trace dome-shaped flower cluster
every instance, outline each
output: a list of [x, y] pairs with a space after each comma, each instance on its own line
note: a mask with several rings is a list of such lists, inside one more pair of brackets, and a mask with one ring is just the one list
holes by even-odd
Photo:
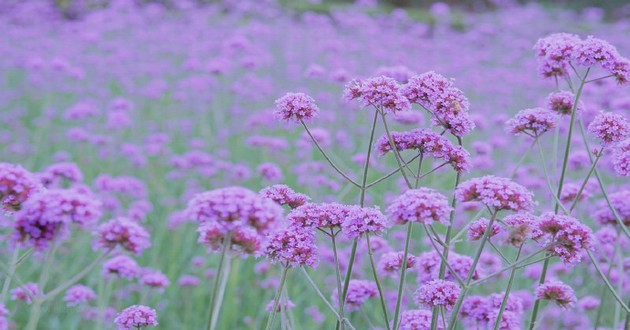
[[383, 76], [358, 80], [354, 80], [348, 83], [344, 92], [344, 98], [350, 100], [359, 99], [364, 107], [373, 106], [380, 108], [386, 113], [392, 113], [409, 110], [411, 106], [409, 101], [402, 92], [400, 86], [394, 78]]
[[415, 222], [429, 224], [436, 222], [446, 223], [447, 218], [452, 209], [449, 205], [448, 200], [444, 195], [430, 188], [422, 187], [418, 189], [411, 189], [406, 191], [395, 199], [387, 209], [388, 216], [392, 219], [395, 224], [403, 224], [410, 221]]
[[100, 225], [93, 234], [97, 240], [94, 243], [95, 248], [106, 249], [112, 249], [116, 246], [119, 245], [126, 250], [137, 255], [141, 255], [142, 251], [151, 246], [150, 237], [149, 233], [139, 224], [127, 218], [119, 217], [108, 221]]
[[534, 206], [533, 194], [524, 187], [507, 178], [498, 177], [491, 175], [471, 179], [460, 184], [456, 190], [455, 195], [458, 201], [462, 202], [477, 201], [497, 211], [501, 210], [524, 211], [529, 210]]
[[7, 163], [0, 163], [0, 208], [5, 211], [10, 212], [20, 210], [22, 205], [28, 198], [41, 189], [41, 186], [35, 176], [19, 165]]

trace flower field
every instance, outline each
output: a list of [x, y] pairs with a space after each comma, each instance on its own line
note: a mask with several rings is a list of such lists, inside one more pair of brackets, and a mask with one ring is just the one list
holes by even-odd
[[371, 1], [296, 8], [271, 1], [225, 1], [203, 5], [189, 1], [142, 4], [129, 0], [108, 1], [106, 6], [89, 5], [92, 1], [30, 1], [0, 3], [0, 321], [0, 329], [408, 329], [630, 329], [630, 20], [629, 7], [619, 8], [622, 18], [611, 19], [598, 7], [578, 10], [500, 0], [481, 12], [437, 3], [423, 10], [382, 7]]

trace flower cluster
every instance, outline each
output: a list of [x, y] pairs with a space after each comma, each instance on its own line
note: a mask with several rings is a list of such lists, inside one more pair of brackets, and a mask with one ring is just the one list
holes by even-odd
[[557, 126], [559, 118], [553, 111], [542, 108], [533, 108], [529, 109], [525, 109], [520, 111], [511, 119], [506, 122], [508, 132], [517, 135], [522, 133], [530, 136], [536, 138]]
[[[388, 252], [383, 254], [380, 259], [377, 266], [378, 269], [381, 273], [391, 275], [395, 274], [402, 269], [403, 265], [404, 257], [404, 251], [399, 251], [397, 252]], [[406, 267], [407, 269], [415, 267], [415, 257], [408, 253], [407, 258]]]
[[119, 255], [111, 258], [103, 263], [103, 274], [108, 277], [113, 275], [127, 279], [131, 280], [141, 275], [142, 269], [138, 265], [135, 260], [128, 256], [124, 255]]
[[50, 188], [61, 188], [65, 182], [71, 184], [81, 182], [83, 181], [83, 174], [77, 165], [71, 162], [62, 162], [60, 163], [53, 164], [47, 167], [41, 172], [37, 174], [38, 178], [43, 186]]
[[347, 217], [350, 211], [350, 207], [349, 206], [336, 203], [308, 203], [291, 211], [287, 216], [287, 220], [292, 224], [304, 227], [329, 228], [333, 228], [340, 227], [342, 223]]
[[346, 237], [353, 239], [359, 237], [365, 233], [380, 233], [384, 231], [388, 225], [388, 221], [378, 208], [372, 208], [355, 206], [350, 208], [346, 219], [342, 222], [341, 227]]
[[469, 101], [458, 88], [454, 87], [452, 81], [432, 71], [430, 71], [420, 75], [411, 77], [408, 82], [403, 86], [402, 91], [410, 102], [419, 104], [432, 113], [432, 124], [448, 129], [451, 134], [461, 137], [469, 134], [474, 129], [475, 125], [468, 112], [469, 108]]
[[[489, 220], [485, 218], [480, 218], [480, 219], [473, 221], [469, 227], [468, 231], [467, 236], [469, 240], [473, 241], [481, 239], [484, 235], [489, 225]], [[490, 238], [496, 235], [500, 232], [500, 228], [498, 224], [493, 223], [492, 227], [489, 233], [488, 238]]]
[[550, 280], [538, 286], [535, 290], [535, 295], [537, 299], [544, 300], [549, 300], [555, 302], [559, 306], [563, 308], [567, 308], [574, 304], [577, 301], [574, 290], [569, 286], [559, 281], [555, 280]]
[[23, 203], [32, 195], [41, 189], [41, 187], [37, 179], [34, 175], [23, 168], [22, 166], [8, 163], [0, 163], [0, 207], [2, 210], [10, 212], [20, 210]]
[[200, 223], [197, 230], [200, 234], [199, 242], [208, 245], [212, 250], [217, 251], [225, 244], [224, 239], [230, 232], [231, 239], [230, 246], [245, 254], [254, 254], [259, 253], [264, 242], [265, 235], [274, 229], [276, 225], [283, 221], [283, 209], [271, 199], [265, 198], [245, 188], [239, 187], [228, 187], [205, 192], [197, 195], [190, 201], [186, 210], [188, 217]]
[[88, 302], [93, 300], [97, 297], [95, 292], [90, 288], [86, 286], [82, 285], [76, 285], [68, 289], [64, 297], [64, 301], [66, 302], [69, 307], [74, 306]]
[[[572, 112], [575, 105], [575, 96], [572, 92], [566, 91], [560, 91], [551, 93], [547, 98], [546, 103], [547, 109], [551, 110], [561, 115], [570, 115]], [[582, 112], [584, 107], [581, 101], [579, 101], [576, 110], [578, 113]]]
[[305, 265], [315, 268], [319, 262], [319, 258], [317, 251], [315, 236], [312, 229], [293, 225], [281, 229], [271, 234], [267, 243], [265, 250], [265, 254], [273, 261], [280, 262], [285, 267], [297, 267]]
[[300, 193], [296, 193], [293, 189], [285, 185], [279, 184], [271, 186], [265, 188], [260, 191], [260, 195], [264, 197], [272, 200], [280, 205], [287, 205], [291, 208], [294, 209], [307, 203], [311, 198], [306, 195]]
[[[470, 153], [460, 146], [456, 146], [449, 140], [443, 136], [428, 129], [415, 129], [415, 130], [403, 132], [391, 132], [391, 136], [393, 144], [398, 151], [407, 150], [415, 150], [424, 155], [430, 155], [437, 159], [441, 159], [452, 166], [455, 171], [459, 173], [469, 172], [471, 165]], [[393, 150], [387, 135], [383, 135], [375, 142], [375, 149], [381, 156]]]
[[[609, 199], [612, 206], [615, 210], [621, 221], [625, 226], [630, 226], [630, 190], [627, 189], [616, 192], [610, 194]], [[601, 201], [594, 211], [594, 217], [597, 222], [602, 225], [618, 225], [615, 215], [610, 208], [606, 201]]]
[[573, 265], [581, 261], [583, 251], [592, 249], [593, 243], [592, 230], [573, 217], [546, 212], [539, 217], [538, 228], [543, 234], [544, 239], [538, 241], [543, 246], [551, 244], [547, 252], [553, 255], [558, 256], [564, 263]]
[[[429, 252], [425, 252], [416, 257], [416, 270], [418, 273], [418, 282], [421, 283], [427, 282], [438, 278], [441, 261], [440, 257], [436, 251]], [[472, 266], [473, 260], [471, 257], [465, 255], [461, 255], [451, 250], [448, 255], [448, 263], [459, 278], [465, 278]], [[450, 280], [456, 280], [455, 276], [452, 274], [450, 269], [447, 269], [445, 279]], [[480, 278], [480, 267], [477, 267], [474, 272], [472, 279], [474, 280]]]
[[618, 144], [614, 150], [613, 155], [613, 164], [615, 172], [620, 176], [630, 176], [630, 139], [626, 139]]
[[497, 211], [501, 210], [524, 211], [531, 209], [534, 205], [533, 194], [524, 187], [507, 178], [498, 177], [491, 175], [471, 179], [460, 184], [455, 192], [456, 199], [461, 202], [478, 201], [491, 208]]
[[145, 327], [158, 325], [157, 316], [155, 310], [149, 307], [141, 305], [133, 305], [126, 308], [120, 313], [115, 318], [114, 322], [118, 327], [119, 330], [128, 330], [139, 329]]
[[[372, 281], [351, 279], [349, 282], [347, 295], [345, 300], [345, 304], [347, 311], [354, 311], [360, 309], [363, 304], [370, 298], [377, 296], [378, 292], [376, 284]], [[336, 308], [338, 306], [339, 298], [337, 289], [332, 293], [331, 299]]]
[[313, 98], [303, 93], [288, 93], [276, 101], [276, 110], [274, 113], [278, 119], [285, 121], [292, 121], [299, 122], [302, 120], [306, 121], [311, 120], [319, 114], [319, 110]]
[[112, 249], [116, 246], [119, 245], [126, 250], [137, 255], [141, 255], [142, 251], [151, 246], [150, 235], [142, 226], [135, 222], [123, 217], [119, 217], [108, 221], [100, 225], [93, 234], [97, 239], [94, 243], [94, 248], [108, 249]]
[[452, 309], [460, 294], [461, 290], [459, 286], [456, 283], [439, 279], [437, 279], [426, 283], [417, 290], [414, 295], [414, 300], [419, 304], [433, 308], [441, 306], [448, 310]]
[[452, 209], [449, 205], [448, 200], [444, 195], [430, 188], [422, 187], [421, 188], [408, 190], [394, 200], [387, 209], [388, 216], [392, 219], [395, 224], [403, 224], [410, 221], [415, 222], [429, 224], [435, 221], [437, 222], [446, 223], [447, 218]]
[[624, 116], [610, 112], [600, 112], [588, 126], [587, 130], [596, 137], [601, 140], [601, 145], [607, 146], [622, 141], [628, 137], [630, 133], [630, 124]]
[[[432, 316], [432, 312], [429, 310], [405, 310], [401, 315], [400, 325], [399, 329], [404, 330], [422, 330], [431, 329]], [[444, 330], [443, 324], [438, 321], [437, 330]]]
[[363, 106], [374, 106], [381, 109], [386, 113], [394, 113], [409, 110], [411, 106], [409, 101], [401, 91], [401, 86], [392, 78], [384, 76], [380, 76], [361, 80], [354, 80], [347, 84], [344, 94], [345, 99], [349, 100], [360, 99]]

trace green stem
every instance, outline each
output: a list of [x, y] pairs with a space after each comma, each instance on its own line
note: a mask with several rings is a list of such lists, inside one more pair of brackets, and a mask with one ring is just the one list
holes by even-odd
[[463, 301], [469, 289], [469, 286], [476, 269], [478, 263], [493, 226], [494, 222], [496, 219], [498, 211], [493, 211], [488, 225], [481, 240], [480, 245], [477, 251], [474, 259], [465, 281], [466, 286], [462, 288], [462, 291], [452, 311], [448, 324], [450, 330], [454, 329], [456, 325], [458, 315]]
[[410, 188], [412, 187], [411, 182], [407, 176], [402, 165], [405, 162], [403, 162], [399, 152], [394, 142], [387, 124], [387, 123], [384, 112], [383, 114], [382, 112], [381, 116], [384, 127], [391, 147], [398, 165], [401, 171], [400, 171], [408, 187]]
[[396, 330], [398, 329], [399, 318], [402, 300], [402, 292], [404, 287], [407, 264], [408, 253], [409, 251], [410, 242], [412, 234], [413, 222], [409, 221], [407, 225], [407, 229], [405, 243], [401, 272], [399, 282], [398, 291], [395, 309], [393, 329]]
[[11, 259], [10, 263], [8, 267], [8, 271], [6, 276], [2, 287], [2, 291], [0, 299], [0, 303], [4, 304], [11, 284], [12, 279], [15, 273], [17, 267], [17, 263], [19, 255], [19, 247], [15, 247]]
[[42, 271], [39, 278], [38, 284], [39, 294], [35, 294], [35, 299], [33, 300], [28, 322], [26, 328], [28, 330], [36, 330], [41, 314], [41, 306], [43, 302], [42, 296], [42, 292], [44, 292], [47, 283], [51, 268], [54, 254], [56, 252], [58, 245], [53, 243], [54, 244], [50, 249], [47, 254], [44, 262]]
[[[540, 299], [536, 299], [531, 316], [529, 330], [533, 330], [536, 326], [537, 318], [541, 302], [541, 300]], [[548, 268], [550, 263], [550, 259], [545, 259], [539, 280], [539, 284], [543, 284], [545, 281], [547, 273]]]
[[287, 275], [289, 268], [290, 267], [285, 267], [283, 270], [279, 286], [274, 299], [273, 309], [272, 310], [265, 329], [270, 330], [273, 324], [277, 311], [279, 299], [286, 281]]
[[577, 204], [586, 185], [592, 174], [596, 168], [597, 164], [601, 158], [603, 154], [604, 149], [602, 147], [599, 152], [596, 153], [596, 157], [587, 175], [579, 189], [573, 202], [568, 210], [569, 214], [573, 211]]
[[626, 305], [607, 278], [603, 273], [600, 268], [597, 262], [594, 258], [592, 254], [589, 250], [586, 250], [587, 253], [597, 272], [600, 276], [606, 285], [606, 286], [610, 292], [617, 301], [621, 307], [625, 310], [626, 313], [630, 313], [630, 308]]
[[211, 296], [211, 300], [209, 306], [207, 326], [207, 330], [212, 330], [212, 326], [215, 317], [219, 317], [214, 315], [214, 305], [218, 303], [216, 300], [218, 292], [218, 288], [220, 284], [220, 279], [222, 275], [222, 272], [227, 255], [231, 246], [231, 241], [232, 233], [233, 232], [229, 231], [224, 238], [223, 243], [223, 248], [221, 253], [218, 267], [217, 271], [215, 275], [215, 279]]
[[387, 307], [384, 296], [381, 284], [377, 273], [372, 250], [370, 240], [370, 236], [367, 232], [366, 236], [368, 248], [368, 253], [374, 278], [376, 283], [379, 294], [382, 310], [386, 326], [388, 330], [390, 329], [389, 318], [388, 319]]
[[[502, 315], [505, 309], [513, 283], [517, 269], [518, 268], [513, 268], [511, 271], [507, 287], [498, 313], [497, 318], [494, 325], [494, 330], [498, 330], [501, 322]], [[514, 262], [518, 262], [523, 246], [522, 243], [519, 247], [516, 258]]]
[[526, 151], [523, 155], [519, 160], [512, 171], [509, 177], [512, 178], [514, 177], [517, 171], [523, 163], [527, 157], [529, 153], [534, 146], [535, 145], [535, 141], [532, 141], [532, 142]]
[[556, 204], [556, 210], [559, 206], [563, 211], [568, 214], [569, 213], [566, 209], [562, 204], [559, 198], [561, 198], [554, 193], [554, 192], [547, 169], [546, 165], [546, 161], [543, 150], [538, 138], [536, 138], [536, 142], [538, 146], [539, 152], [541, 159], [541, 167], [543, 168], [543, 172], [544, 174], [546, 183], [553, 199]]
[[[338, 258], [338, 254], [335, 233], [333, 233], [331, 228], [331, 236], [333, 251], [335, 267], [336, 279], [338, 296], [339, 316], [339, 320], [342, 320], [344, 317], [344, 312], [345, 298], [342, 294], [341, 278]], [[343, 329], [345, 325], [341, 324], [341, 329]]]

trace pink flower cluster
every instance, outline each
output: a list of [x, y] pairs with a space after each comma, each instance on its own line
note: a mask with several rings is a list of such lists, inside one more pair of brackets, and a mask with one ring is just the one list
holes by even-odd
[[336, 203], [308, 203], [291, 211], [287, 216], [287, 220], [292, 224], [305, 227], [328, 228], [333, 228], [340, 227], [342, 223], [348, 216], [350, 210], [349, 206]]
[[[547, 98], [546, 103], [547, 109], [551, 110], [561, 115], [571, 115], [572, 111], [575, 104], [575, 96], [572, 92], [566, 91], [560, 91], [551, 93]], [[577, 113], [582, 112], [584, 107], [580, 100], [576, 109]]]
[[281, 229], [271, 234], [265, 248], [265, 254], [273, 261], [279, 262], [285, 267], [297, 267], [305, 265], [309, 266], [313, 268], [317, 267], [319, 260], [314, 232], [310, 228], [293, 225]]
[[414, 294], [414, 299], [418, 304], [425, 305], [431, 308], [441, 306], [448, 310], [452, 309], [460, 294], [461, 290], [459, 286], [456, 283], [439, 279], [436, 279], [428, 282], [421, 286], [419, 288]]
[[39, 173], [37, 175], [42, 185], [48, 188], [62, 188], [64, 183], [72, 184], [84, 181], [83, 180], [83, 174], [77, 165], [71, 162], [62, 162], [60, 163], [52, 164]]
[[[416, 257], [416, 270], [418, 274], [418, 283], [424, 283], [438, 278], [441, 261], [440, 257], [436, 251], [429, 252], [425, 252]], [[471, 257], [465, 255], [461, 255], [453, 251], [450, 251], [447, 259], [453, 270], [461, 279], [465, 278], [472, 266], [473, 260]], [[449, 269], [447, 269], [445, 279], [450, 280], [454, 280], [456, 279]], [[477, 267], [472, 278], [474, 280], [480, 278], [480, 267]]]
[[97, 239], [94, 243], [94, 247], [106, 250], [111, 249], [119, 245], [126, 250], [137, 255], [141, 255], [142, 251], [151, 246], [150, 237], [149, 233], [139, 224], [127, 218], [119, 217], [108, 221], [100, 225], [93, 234]]
[[69, 289], [68, 289], [64, 297], [64, 301], [68, 304], [66, 305], [70, 307], [85, 303], [93, 300], [97, 297], [95, 292], [90, 288], [86, 286], [82, 285], [75, 285]]
[[508, 132], [517, 135], [522, 133], [530, 136], [536, 138], [557, 126], [559, 118], [553, 111], [542, 108], [532, 108], [530, 109], [525, 109], [520, 111], [512, 118], [506, 122], [506, 125]]
[[[380, 272], [384, 274], [393, 275], [397, 273], [402, 269], [403, 265], [404, 255], [404, 251], [400, 251], [396, 252], [388, 252], [383, 254], [380, 259], [378, 263], [377, 268]], [[408, 253], [407, 257], [406, 268], [409, 269], [415, 267], [416, 260], [414, 256]]]
[[276, 100], [276, 110], [274, 113], [279, 120], [286, 121], [292, 121], [299, 122], [302, 120], [306, 121], [311, 120], [319, 114], [319, 110], [313, 98], [303, 93], [287, 93], [286, 95]]
[[141, 274], [142, 270], [138, 265], [135, 260], [128, 256], [124, 255], [119, 255], [111, 258], [103, 263], [103, 274], [106, 276], [115, 275], [126, 279], [131, 280], [137, 277]]
[[349, 209], [347, 217], [341, 224], [342, 231], [344, 232], [345, 236], [351, 239], [357, 238], [366, 233], [382, 233], [389, 225], [386, 218], [378, 208], [374, 208], [354, 206]]
[[[352, 279], [349, 282], [347, 295], [345, 300], [345, 304], [346, 310], [350, 312], [360, 309], [363, 304], [370, 298], [374, 297], [378, 295], [377, 285], [372, 281]], [[336, 308], [338, 306], [339, 298], [337, 289], [332, 293], [331, 299]]]
[[447, 218], [452, 209], [449, 205], [448, 199], [443, 195], [435, 190], [425, 187], [408, 190], [396, 198], [387, 209], [388, 216], [392, 219], [395, 224], [404, 224], [410, 221], [419, 223], [430, 224], [435, 221], [436, 222], [447, 223]]
[[533, 194], [524, 187], [507, 178], [498, 177], [491, 175], [471, 179], [460, 184], [455, 192], [456, 199], [461, 202], [478, 201], [496, 211], [502, 210], [523, 211], [530, 210], [534, 205]]
[[157, 316], [155, 310], [149, 307], [141, 305], [133, 305], [126, 308], [116, 316], [114, 322], [118, 327], [119, 330], [130, 330], [137, 329], [150, 326], [154, 326], [158, 325]]
[[593, 239], [591, 229], [573, 217], [546, 212], [539, 217], [538, 228], [543, 234], [543, 239], [537, 240], [543, 246], [552, 244], [548, 251], [552, 255], [558, 256], [565, 264], [573, 265], [581, 261], [584, 250], [590, 250], [593, 245]]
[[214, 251], [220, 250], [224, 243], [224, 239], [231, 231], [231, 247], [245, 254], [256, 254], [261, 252], [266, 234], [272, 230], [284, 219], [282, 207], [270, 199], [263, 197], [248, 189], [240, 187], [226, 187], [198, 194], [189, 202], [186, 211], [188, 217], [200, 223], [197, 230], [200, 234], [199, 242], [209, 246]]
[[409, 101], [402, 92], [401, 87], [393, 78], [382, 76], [358, 80], [354, 80], [348, 83], [344, 92], [344, 98], [348, 100], [360, 99], [363, 107], [374, 106], [381, 109], [386, 113], [394, 113], [409, 110], [411, 106]]
[[469, 134], [474, 129], [475, 125], [468, 112], [469, 108], [469, 101], [458, 88], [454, 87], [452, 81], [432, 71], [430, 71], [420, 75], [411, 77], [408, 82], [403, 86], [402, 91], [410, 102], [419, 104], [432, 113], [432, 123], [437, 126], [441, 126], [449, 130], [451, 134], [461, 137]]
[[563, 308], [567, 308], [573, 305], [577, 301], [574, 290], [569, 286], [565, 284], [560, 281], [554, 280], [550, 280], [538, 286], [535, 290], [535, 295], [537, 299], [544, 300], [549, 300], [555, 302], [559, 306]]
[[626, 118], [622, 115], [609, 112], [600, 112], [588, 126], [587, 130], [597, 138], [600, 139], [603, 146], [607, 146], [625, 140], [630, 135], [630, 124]]
[[[474, 221], [470, 224], [469, 229], [467, 235], [468, 239], [472, 241], [478, 240], [482, 238], [488, 227], [490, 221], [486, 218], [481, 218]], [[496, 235], [500, 232], [500, 228], [498, 224], [493, 223], [492, 227], [489, 233], [488, 238], [490, 238]]]
[[[630, 190], [626, 189], [627, 190], [621, 190], [610, 194], [609, 199], [612, 205], [620, 219], [626, 226], [630, 226]], [[601, 201], [593, 211], [594, 218], [600, 225], [618, 225], [615, 215], [605, 201]]]
[[280, 205], [288, 205], [290, 208], [294, 209], [307, 203], [311, 198], [305, 194], [297, 193], [287, 185], [278, 184], [264, 188], [259, 192], [261, 196], [272, 200]]
[[[431, 330], [432, 312], [429, 310], [405, 310], [401, 315], [401, 317], [399, 329], [404, 330]], [[442, 320], [439, 321], [436, 330], [445, 330], [442, 324]]]
[[626, 139], [617, 145], [613, 152], [613, 164], [615, 172], [620, 176], [630, 176], [630, 139]]
[[620, 55], [615, 47], [603, 40], [590, 36], [583, 40], [576, 35], [564, 33], [556, 33], [541, 39], [535, 44], [534, 48], [538, 61], [540, 74], [545, 77], [564, 76], [569, 76], [569, 68], [571, 64], [578, 66], [588, 67], [599, 66], [611, 75], [615, 77], [618, 83], [622, 84], [627, 83], [630, 78], [630, 60]]
[[40, 295], [40, 290], [38, 284], [32, 282], [28, 282], [10, 291], [11, 299], [15, 301], [22, 301], [28, 304], [32, 304], [32, 298]]
[[[403, 132], [391, 132], [391, 136], [394, 146], [398, 151], [407, 150], [415, 150], [424, 155], [430, 155], [437, 159], [441, 159], [450, 164], [456, 172], [461, 173], [470, 171], [471, 165], [470, 153], [460, 146], [456, 146], [449, 140], [443, 136], [428, 129], [415, 129], [415, 130]], [[375, 149], [381, 156], [393, 150], [387, 135], [383, 135], [375, 142]]]
[[[460, 312], [460, 316], [465, 324], [471, 327], [492, 327], [497, 319], [499, 310], [504, 297], [506, 293], [493, 293], [486, 297], [482, 296], [469, 296], [464, 300]], [[513, 293], [508, 297], [502, 317], [499, 323], [499, 329], [519, 329], [521, 324], [521, 318], [523, 311], [523, 307], [522, 300]]]
[[0, 163], [0, 207], [2, 210], [10, 212], [20, 210], [23, 203], [32, 195], [41, 189], [41, 186], [35, 176], [23, 168], [22, 166], [8, 163]]

